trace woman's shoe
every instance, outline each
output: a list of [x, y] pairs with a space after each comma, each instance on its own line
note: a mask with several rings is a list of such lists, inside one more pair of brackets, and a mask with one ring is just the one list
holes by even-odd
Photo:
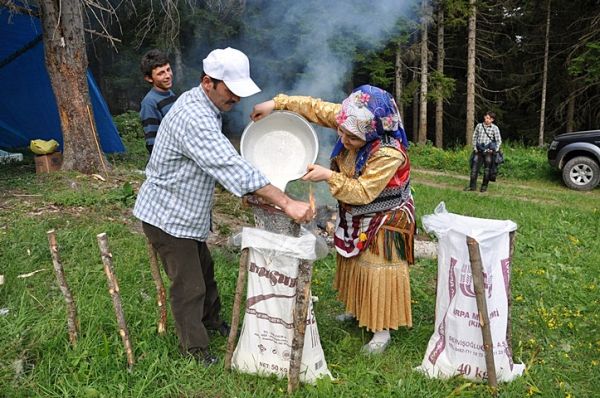
[[362, 353], [369, 355], [375, 355], [383, 353], [389, 344], [391, 339], [381, 342], [379, 341], [375, 342], [371, 341], [363, 346], [361, 350]]
[[353, 320], [355, 317], [354, 315], [348, 312], [344, 313], [343, 313], [336, 316], [335, 319], [340, 322], [344, 322]]

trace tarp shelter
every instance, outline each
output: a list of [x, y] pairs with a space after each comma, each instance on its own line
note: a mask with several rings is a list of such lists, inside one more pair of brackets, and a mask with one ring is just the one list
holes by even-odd
[[[2, 95], [0, 95], [0, 146], [6, 149], [27, 147], [32, 139], [55, 140], [60, 143], [59, 150], [63, 148], [63, 140], [57, 106], [45, 64], [41, 21], [36, 17], [20, 11], [12, 12], [4, 6], [0, 4], [0, 81], [2, 85]], [[100, 143], [104, 153], [125, 152], [124, 147], [106, 104], [90, 72], [87, 71], [87, 80]]]

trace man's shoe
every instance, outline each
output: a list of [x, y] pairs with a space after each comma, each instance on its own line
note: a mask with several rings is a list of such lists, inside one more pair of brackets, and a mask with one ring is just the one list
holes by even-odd
[[480, 193], [481, 191], [482, 193], [487, 191], [487, 185], [482, 185], [480, 189]]
[[203, 350], [201, 349], [193, 349], [187, 352], [191, 355], [195, 360], [196, 360], [198, 364], [204, 365], [206, 367], [212, 366], [218, 362], [218, 358], [210, 353], [208, 349]]
[[468, 186], [464, 188], [463, 191], [475, 191], [476, 189], [474, 187]]
[[218, 332], [221, 336], [225, 337], [229, 336], [230, 332], [230, 327], [227, 322], [223, 321], [222, 321], [220, 325], [218, 327], [212, 328], [206, 328], [211, 331]]

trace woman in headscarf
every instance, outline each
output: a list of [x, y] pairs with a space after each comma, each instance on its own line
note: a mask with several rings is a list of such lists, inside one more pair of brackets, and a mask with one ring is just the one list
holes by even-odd
[[410, 166], [407, 152], [408, 142], [395, 101], [387, 91], [367, 84], [357, 88], [340, 105], [309, 97], [280, 95], [254, 107], [251, 118], [256, 121], [275, 110], [288, 110], [298, 113], [314, 123], [337, 130], [339, 136], [331, 155], [331, 169], [315, 164], [308, 165], [308, 173], [301, 179], [309, 181], [326, 181], [332, 194], [339, 202], [334, 242], [337, 253], [337, 265], [334, 283], [339, 298], [345, 305], [346, 313], [336, 316], [338, 320], [356, 319], [359, 325], [373, 332], [373, 338], [361, 349], [366, 353], [382, 353], [390, 342], [390, 330], [403, 326], [412, 327], [412, 320], [408, 264], [413, 264], [413, 245], [415, 225], [414, 205], [410, 187]]

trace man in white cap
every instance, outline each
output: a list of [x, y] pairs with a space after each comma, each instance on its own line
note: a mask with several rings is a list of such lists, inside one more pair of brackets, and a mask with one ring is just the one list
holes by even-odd
[[182, 353], [192, 355], [201, 363], [208, 366], [218, 361], [208, 350], [209, 340], [207, 329], [216, 331], [225, 337], [229, 332], [229, 327], [220, 317], [220, 299], [213, 271], [213, 262], [206, 243], [211, 225], [211, 213], [214, 201], [213, 196], [216, 182], [238, 197], [252, 193], [279, 207], [291, 218], [298, 222], [308, 222], [314, 215], [308, 203], [293, 200], [269, 182], [263, 174], [241, 157], [221, 131], [222, 125], [221, 112], [229, 111], [240, 99], [258, 93], [260, 89], [251, 78], [248, 57], [240, 51], [229, 47], [212, 51], [203, 61], [204, 73], [200, 85], [182, 94], [161, 122], [152, 155], [146, 169], [146, 180], [140, 188], [133, 212], [142, 222], [144, 233], [158, 252], [171, 283], [170, 302]]

